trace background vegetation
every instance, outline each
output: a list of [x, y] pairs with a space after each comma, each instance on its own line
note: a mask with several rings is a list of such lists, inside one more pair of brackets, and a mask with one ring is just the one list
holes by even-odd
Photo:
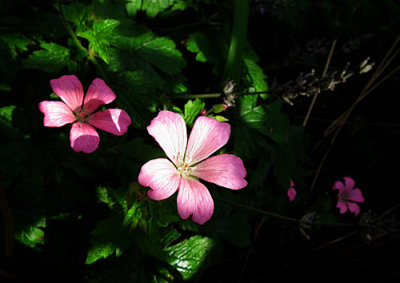
[[[0, 207], [2, 217], [0, 221], [0, 282], [167, 282], [174, 281], [235, 282], [274, 282], [278, 280], [399, 282], [399, 203], [396, 197], [399, 157], [400, 125], [396, 95], [399, 89], [399, 27], [400, 4], [394, 0], [346, 0], [324, 1], [302, 0], [133, 0], [53, 1], [5, 0], [0, 2]], [[215, 202], [215, 211], [212, 219], [203, 225], [179, 218], [175, 197], [162, 201], [153, 201], [144, 196], [147, 189], [136, 183], [142, 165], [148, 160], [165, 155], [145, 129], [162, 108], [181, 113], [190, 128], [202, 110], [220, 120], [228, 120], [232, 128], [230, 142], [221, 150], [240, 156], [247, 170], [248, 187], [234, 192], [207, 183]], [[76, 153], [69, 147], [69, 127], [49, 128], [43, 126], [43, 115], [38, 108], [39, 101], [55, 99], [48, 81], [67, 74], [76, 74], [86, 89], [95, 78], [103, 78], [118, 97], [112, 106], [126, 110], [133, 122], [126, 135], [119, 137], [102, 132], [100, 146], [93, 154]], [[359, 218], [349, 213], [341, 215], [336, 207], [337, 193], [331, 189], [334, 182], [350, 175], [365, 197]], [[292, 178], [297, 192], [296, 200], [290, 202], [286, 192]], [[223, 103], [229, 106], [225, 111], [215, 106]]]

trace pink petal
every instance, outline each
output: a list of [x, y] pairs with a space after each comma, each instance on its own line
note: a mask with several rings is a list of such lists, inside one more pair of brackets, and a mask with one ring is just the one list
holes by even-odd
[[81, 109], [83, 101], [83, 94], [84, 96], [82, 85], [81, 83], [75, 75], [65, 75], [58, 79], [54, 79], [49, 82], [53, 90], [71, 110], [75, 112]]
[[364, 202], [364, 199], [362, 194], [360, 190], [361, 189], [354, 189], [346, 194], [346, 200], [357, 202], [361, 203]]
[[150, 160], [142, 166], [138, 179], [139, 183], [143, 186], [152, 188], [147, 193], [150, 198], [156, 200], [160, 200], [165, 199], [173, 195], [178, 188], [179, 187], [181, 178], [174, 165], [167, 159], [163, 158], [158, 159]]
[[347, 211], [347, 207], [346, 203], [340, 200], [337, 203], [336, 207], [340, 209], [340, 214], [343, 214]]
[[190, 173], [192, 175], [207, 181], [230, 189], [237, 190], [247, 186], [247, 182], [244, 178], [246, 175], [246, 171], [240, 158], [230, 154], [224, 154], [211, 157], [199, 163], [194, 167]]
[[213, 213], [214, 207], [214, 203], [212, 198], [207, 188], [197, 180], [190, 178], [182, 178], [178, 193], [177, 202], [178, 211], [182, 219], [187, 219], [192, 213], [193, 215], [192, 220], [200, 224], [203, 224], [210, 219]]
[[68, 106], [64, 103], [60, 101], [43, 101], [39, 103], [39, 107], [40, 111], [44, 114], [44, 126], [49, 127], [60, 127], [68, 123], [72, 123], [76, 120], [73, 113]]
[[84, 106], [90, 114], [100, 106], [100, 105], [107, 104], [111, 103], [116, 97], [114, 93], [106, 84], [102, 79], [97, 78], [93, 81], [88, 90], [84, 100]]
[[190, 164], [194, 164], [205, 159], [206, 158], [226, 144], [229, 138], [230, 134], [230, 125], [226, 123], [220, 122], [212, 118], [201, 116], [195, 122], [189, 138], [188, 144], [186, 152], [185, 162]]
[[187, 142], [187, 138], [186, 125], [183, 119], [179, 114], [172, 112], [164, 110], [159, 112], [158, 116], [152, 120], [151, 124], [147, 128], [149, 133], [158, 143], [164, 151], [170, 160], [177, 164], [181, 163], [183, 159], [185, 152]]
[[339, 190], [339, 195], [344, 189], [344, 184], [340, 181], [336, 181], [333, 186], [332, 189], [335, 190]]
[[131, 123], [131, 120], [127, 113], [123, 110], [117, 109], [109, 109], [104, 111], [99, 111], [93, 114], [88, 118], [87, 122], [95, 127], [115, 135], [120, 136], [126, 133], [128, 127]]
[[360, 212], [360, 208], [358, 204], [354, 203], [350, 203], [349, 201], [348, 206], [349, 210], [355, 214], [355, 216], [358, 216]]
[[290, 189], [292, 186], [293, 188], [295, 184], [294, 183], [292, 179], [290, 181]]
[[290, 187], [287, 191], [287, 194], [289, 198], [289, 201], [292, 202], [296, 197], [297, 192], [296, 191], [292, 186], [291, 189]]
[[79, 152], [81, 151], [85, 153], [91, 153], [98, 148], [100, 138], [96, 130], [91, 126], [87, 124], [78, 122], [73, 124], [70, 133], [70, 140], [71, 146], [75, 152]]
[[354, 188], [355, 184], [354, 180], [350, 177], [344, 177], [345, 183], [345, 189], [346, 191], [351, 190]]

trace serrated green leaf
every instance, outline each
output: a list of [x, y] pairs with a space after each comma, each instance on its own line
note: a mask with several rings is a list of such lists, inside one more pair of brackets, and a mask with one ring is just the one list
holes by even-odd
[[78, 2], [74, 2], [68, 5], [63, 5], [63, 13], [66, 20], [73, 23], [75, 25], [75, 29], [77, 33], [81, 32], [85, 29], [87, 28], [87, 24], [89, 19], [89, 14], [93, 11], [93, 7], [94, 6], [85, 4]]
[[290, 125], [288, 117], [280, 112], [282, 105], [282, 101], [276, 101], [268, 105], [264, 104], [255, 107], [257, 98], [253, 98], [249, 95], [241, 97], [240, 103], [241, 101], [240, 112], [240, 117], [243, 122], [251, 128], [255, 129], [265, 135], [269, 137], [275, 141], [279, 143], [284, 143], [288, 141], [290, 130]]
[[[247, 70], [246, 79], [250, 85], [249, 91], [261, 92], [262, 91], [268, 91], [268, 86], [266, 82], [267, 77], [264, 73], [261, 67], [256, 64], [259, 60], [257, 55], [253, 49], [249, 45], [246, 50], [242, 56], [243, 58], [244, 64]], [[265, 100], [268, 96], [267, 94], [263, 94], [260, 96]]]
[[42, 70], [46, 72], [59, 72], [63, 68], [67, 66], [70, 60], [70, 53], [69, 49], [60, 45], [53, 43], [48, 43], [42, 42], [40, 45], [42, 49], [37, 51], [34, 51], [32, 55], [30, 55], [28, 59], [24, 60], [24, 67], [30, 69], [35, 69]]
[[174, 0], [142, 0], [142, 5], [141, 9], [146, 12], [146, 15], [150, 18], [154, 18], [155, 16], [169, 7], [174, 3]]
[[133, 19], [136, 15], [137, 11], [139, 11], [141, 9], [143, 0], [127, 0], [126, 3], [126, 9], [128, 16], [133, 17]]
[[197, 98], [196, 100], [190, 100], [185, 104], [184, 109], [184, 119], [186, 123], [189, 127], [192, 127], [195, 119], [196, 119], [200, 112], [201, 111], [204, 109], [205, 105], [205, 103], [201, 100]]
[[206, 265], [212, 250], [215, 244], [213, 240], [210, 238], [197, 235], [183, 241], [173, 246], [166, 248], [165, 250], [167, 253], [167, 262], [175, 268], [181, 275], [184, 280], [187, 280], [192, 278]]
[[41, 218], [36, 224], [31, 226], [27, 228], [16, 232], [15, 235], [15, 239], [27, 246], [33, 248], [37, 245], [40, 244], [44, 244], [44, 233], [43, 228], [47, 227], [46, 226], [46, 223], [45, 218]]
[[101, 59], [108, 64], [110, 60], [109, 57], [109, 52], [110, 40], [113, 34], [113, 30], [121, 23], [117, 20], [109, 19], [103, 20], [95, 20], [93, 23], [93, 29], [88, 31], [81, 32], [76, 35], [85, 38], [89, 41], [89, 49], [93, 51], [98, 54]]
[[119, 29], [113, 38], [111, 44], [117, 48], [112, 50], [111, 57], [110, 67], [112, 71], [118, 71], [125, 70], [130, 71], [139, 69], [145, 63], [149, 63], [160, 71], [170, 75], [178, 74], [186, 64], [180, 52], [175, 48], [175, 44], [172, 40], [162, 37], [157, 37], [151, 32], [146, 32], [139, 29], [127, 30]]

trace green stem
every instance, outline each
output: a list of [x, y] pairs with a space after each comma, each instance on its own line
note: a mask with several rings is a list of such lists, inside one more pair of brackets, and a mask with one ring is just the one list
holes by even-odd
[[242, 68], [240, 68], [240, 60], [243, 52], [247, 37], [247, 30], [249, 14], [249, 0], [234, 0], [234, 12], [232, 33], [230, 45], [228, 53], [226, 65], [225, 64], [224, 80], [230, 79], [236, 82], [238, 81], [241, 75]]
[[77, 48], [85, 52], [87, 56], [89, 61], [93, 64], [100, 76], [105, 80], [107, 80], [107, 77], [103, 69], [94, 56], [90, 54], [90, 53], [87, 48], [84, 47], [79, 40], [69, 24], [66, 20], [64, 7], [60, 2], [59, 5], [59, 9], [62, 21], [65, 28], [68, 33], [72, 39], [73, 42]]
[[[170, 98], [175, 99], [190, 99], [201, 98], [199, 99], [208, 98], [217, 98], [222, 96], [224, 94], [222, 93], [205, 93], [203, 94], [182, 94], [170, 96]], [[253, 92], [237, 93], [234, 94], [238, 95], [252, 95], [265, 94], [270, 92], [268, 91], [259, 91], [257, 92]], [[277, 96], [277, 97], [281, 98], [278, 96]]]
[[[222, 202], [245, 209], [251, 211], [270, 216], [284, 220], [292, 222], [300, 223], [302, 221], [295, 218], [289, 217], [275, 213], [268, 211], [263, 210], [252, 207], [238, 203], [233, 202], [228, 200], [216, 197], [213, 197], [216, 199]], [[312, 221], [312, 224], [323, 225], [340, 226], [349, 227], [353, 227], [357, 226], [356, 224], [348, 223], [327, 222], [323, 221]]]
[[217, 200], [230, 204], [234, 206], [240, 207], [250, 211], [256, 212], [261, 214], [270, 216], [288, 221], [295, 222], [299, 222], [299, 220], [297, 219], [285, 216], [275, 213], [259, 209], [248, 206], [241, 204], [229, 201], [230, 200], [227, 200], [215, 197]]

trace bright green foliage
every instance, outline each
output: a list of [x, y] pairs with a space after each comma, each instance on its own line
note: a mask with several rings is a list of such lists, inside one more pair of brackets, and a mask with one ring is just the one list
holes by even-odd
[[62, 46], [55, 43], [51, 43], [41, 42], [40, 45], [41, 49], [37, 51], [34, 51], [32, 55], [30, 55], [28, 59], [24, 60], [24, 67], [30, 69], [36, 69], [51, 73], [52, 72], [58, 72], [69, 64], [70, 60], [70, 52], [68, 48]]
[[128, 0], [126, 4], [126, 7], [128, 15], [132, 17], [135, 17], [137, 12], [141, 10], [146, 12], [146, 14], [149, 18], [153, 18], [157, 16], [158, 14], [171, 6], [174, 2], [174, 0]]
[[192, 278], [195, 274], [201, 270], [208, 260], [214, 246], [214, 241], [210, 238], [206, 237], [202, 237], [198, 235], [192, 237], [166, 249], [168, 255], [167, 259], [168, 263], [175, 267], [181, 275], [184, 280]]
[[[250, 49], [243, 54], [243, 59], [247, 70], [247, 74], [246, 78], [247, 80], [251, 85], [251, 86], [248, 91], [252, 91], [259, 92], [268, 91], [268, 86], [266, 82], [267, 77], [264, 73], [262, 68], [257, 65], [257, 63], [259, 59], [254, 50]], [[268, 96], [264, 94], [260, 96], [264, 99]]]
[[197, 100], [190, 100], [185, 104], [184, 109], [184, 119], [186, 123], [189, 127], [192, 127], [195, 120], [199, 114], [204, 108], [205, 107], [205, 103], [201, 100], [199, 99], [195, 99]]
[[45, 219], [46, 218], [42, 218], [35, 224], [31, 226], [30, 226], [25, 230], [19, 231], [21, 232], [16, 233], [15, 238], [20, 242], [29, 247], [33, 248], [37, 245], [40, 244], [44, 244], [44, 230], [46, 226]]
[[94, 52], [98, 54], [98, 55], [104, 62], [109, 63], [109, 51], [110, 39], [112, 35], [114, 29], [119, 25], [119, 21], [110, 19], [104, 20], [95, 20], [93, 23], [93, 30], [85, 31], [78, 33], [78, 36], [85, 38], [89, 41], [89, 50]]

